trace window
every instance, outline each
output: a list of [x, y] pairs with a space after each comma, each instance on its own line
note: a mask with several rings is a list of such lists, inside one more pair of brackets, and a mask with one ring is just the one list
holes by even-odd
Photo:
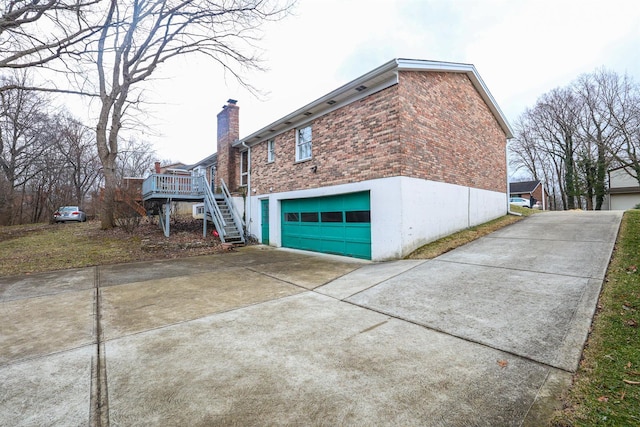
[[275, 141], [270, 139], [267, 143], [267, 162], [270, 163], [275, 161]]
[[322, 222], [343, 222], [342, 212], [340, 211], [336, 211], [334, 212], [322, 212], [321, 215]]
[[300, 161], [310, 159], [312, 156], [312, 130], [311, 126], [305, 126], [307, 127], [297, 129], [296, 134], [296, 161]]
[[240, 153], [240, 186], [246, 186], [248, 182], [248, 151], [244, 151]]
[[346, 223], [370, 223], [370, 211], [345, 211]]
[[318, 213], [316, 212], [302, 212], [301, 215], [301, 222], [318, 222]]
[[297, 213], [286, 213], [285, 216], [285, 221], [288, 222], [298, 222], [299, 220], [299, 214]]

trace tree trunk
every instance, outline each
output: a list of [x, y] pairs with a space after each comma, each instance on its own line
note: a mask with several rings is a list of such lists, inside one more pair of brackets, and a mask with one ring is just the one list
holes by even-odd
[[595, 193], [596, 201], [595, 210], [601, 210], [605, 198], [606, 192], [606, 176], [607, 172], [606, 149], [605, 145], [601, 143], [598, 146], [598, 157], [596, 166], [595, 189]]
[[105, 159], [103, 159], [104, 189], [101, 210], [101, 228], [104, 230], [112, 228], [115, 226], [114, 216], [115, 198], [115, 193], [117, 185], [117, 182], [115, 170], [115, 159], [109, 156]]
[[565, 163], [565, 184], [567, 200], [567, 209], [571, 210], [576, 208], [576, 197], [575, 174], [575, 167], [573, 155], [573, 145], [570, 137], [566, 138]]

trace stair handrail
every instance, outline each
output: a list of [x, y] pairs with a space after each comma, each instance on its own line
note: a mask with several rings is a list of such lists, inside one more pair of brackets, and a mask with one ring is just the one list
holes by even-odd
[[[232, 214], [235, 224], [239, 231], [241, 231], [241, 237], [244, 233], [244, 229], [245, 225], [244, 221], [240, 218], [233, 202], [229, 191], [223, 179], [220, 179], [221, 185], [222, 193], [226, 203], [230, 210]], [[239, 223], [242, 227], [242, 231], [238, 225]]]
[[[204, 200], [207, 206], [207, 210], [210, 214], [213, 222], [222, 242], [225, 242], [225, 237], [226, 233], [225, 226], [227, 225], [217, 204], [214, 195], [208, 182], [205, 176], [201, 176], [203, 183], [204, 191], [205, 195]], [[207, 220], [205, 216], [204, 221]]]

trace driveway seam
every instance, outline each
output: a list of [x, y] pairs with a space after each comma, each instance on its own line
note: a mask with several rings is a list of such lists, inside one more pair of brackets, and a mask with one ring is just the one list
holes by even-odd
[[96, 339], [95, 342], [96, 349], [94, 358], [92, 364], [90, 409], [90, 423], [92, 427], [109, 427], [108, 383], [107, 380], [106, 355], [103, 340], [100, 277], [100, 267], [96, 266], [94, 270], [94, 331]]
[[484, 237], [495, 240], [503, 239], [504, 240], [517, 240], [528, 241], [551, 242], [558, 242], [581, 243], [612, 243], [608, 240], [586, 240], [564, 239], [550, 239], [530, 237], [517, 237], [495, 236], [487, 235], [482, 237]]
[[306, 288], [298, 287], [304, 290], [298, 294], [285, 295], [275, 298], [262, 301], [256, 302], [241, 306], [238, 306], [230, 309], [218, 311], [190, 319], [186, 319], [172, 323], [162, 325], [146, 329], [145, 330], [118, 335], [117, 337], [103, 339], [102, 342], [103, 346], [108, 343], [122, 339], [143, 334], [150, 332], [164, 329], [196, 321], [221, 314], [233, 312], [266, 303], [280, 300], [302, 294], [306, 292], [314, 292]]
[[[488, 344], [462, 336], [451, 333], [435, 327], [419, 323], [403, 318], [391, 313], [360, 305], [349, 301], [345, 301], [337, 300], [366, 310], [367, 310], [393, 318], [397, 320], [418, 326], [424, 329], [439, 333], [471, 343], [479, 345], [486, 348], [510, 355], [519, 359], [537, 364], [543, 366], [572, 374], [574, 372], [565, 370], [565, 369], [518, 354], [511, 351], [492, 346]], [[327, 296], [322, 294], [317, 293], [320, 295]]]
[[38, 299], [40, 298], [51, 297], [64, 294], [70, 294], [74, 293], [90, 291], [94, 289], [93, 285], [92, 287], [88, 287], [83, 289], [76, 289], [62, 290], [62, 291], [36, 295], [30, 296], [26, 296], [12, 297], [5, 299], [0, 299], [0, 304], [5, 303], [17, 301], [30, 300]]
[[471, 263], [467, 262], [450, 260], [444, 259], [434, 258], [433, 261], [437, 261], [455, 264], [484, 267], [487, 268], [492, 268], [504, 270], [515, 271], [529, 272], [529, 273], [549, 275], [565, 277], [599, 280], [604, 280], [604, 277], [596, 276], [582, 276], [563, 273], [556, 273], [529, 269], [499, 266], [476, 263]]
[[[244, 269], [248, 270], [261, 275], [289, 284], [298, 288], [304, 289], [306, 291], [312, 291], [316, 288], [322, 286], [323, 286], [327, 283], [321, 284], [312, 289], [306, 288], [303, 286], [278, 277], [261, 271], [256, 270], [250, 267], [244, 267]], [[347, 274], [349, 273], [344, 273]]]
[[385, 282], [395, 278], [408, 272], [424, 264], [433, 260], [434, 259], [423, 259], [425, 260], [420, 260], [421, 262], [415, 265], [392, 276], [390, 276], [378, 282], [374, 283], [369, 286], [354, 293], [343, 298], [338, 298], [331, 295], [316, 291], [316, 289], [321, 287], [326, 286], [338, 279], [354, 272], [364, 267], [364, 266], [345, 274], [330, 281], [313, 289], [313, 291], [321, 295], [328, 296], [340, 301], [343, 301], [356, 295], [366, 291]]
[[66, 348], [61, 350], [26, 358], [12, 360], [6, 363], [0, 363], [0, 369], [7, 367], [35, 361], [47, 358], [53, 356], [55, 356], [70, 352], [76, 351], [83, 348], [92, 347], [95, 345], [95, 341], [92, 342], [73, 347]]

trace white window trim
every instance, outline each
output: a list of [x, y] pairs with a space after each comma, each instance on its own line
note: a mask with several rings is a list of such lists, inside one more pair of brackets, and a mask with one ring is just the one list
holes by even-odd
[[[312, 143], [313, 139], [312, 130], [312, 125], [311, 124], [297, 128], [295, 132], [296, 138], [296, 149], [295, 153], [296, 161], [297, 162], [308, 160], [312, 158]], [[304, 143], [309, 145], [309, 155], [306, 157], [301, 157], [301, 147], [303, 146], [300, 142], [300, 132], [306, 128], [310, 128], [311, 139]]]
[[275, 141], [276, 140], [272, 139], [267, 141], [267, 163], [273, 163], [275, 160]]

